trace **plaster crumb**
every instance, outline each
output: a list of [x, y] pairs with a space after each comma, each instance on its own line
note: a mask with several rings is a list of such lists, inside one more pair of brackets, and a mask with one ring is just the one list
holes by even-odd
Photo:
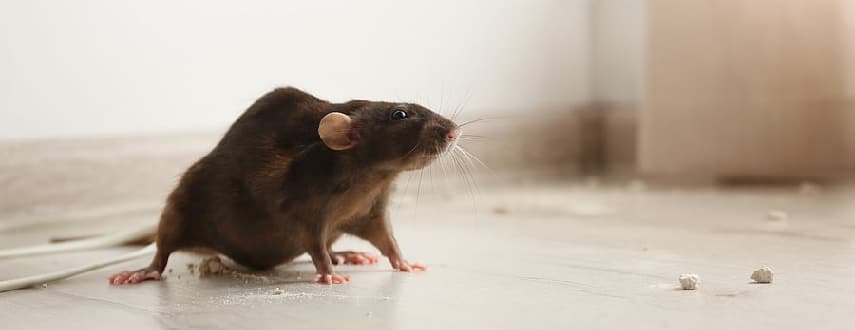
[[44, 288], [47, 288], [49, 286], [47, 285], [49, 284], [45, 283], [41, 285], [43, 289]]
[[231, 269], [225, 269], [224, 271], [231, 275], [232, 278], [244, 281], [244, 284], [249, 284], [250, 282], [261, 283], [269, 283], [274, 280], [269, 276], [246, 273], [239, 271]]
[[773, 272], [768, 266], [764, 266], [759, 269], [755, 270], [752, 274], [750, 278], [757, 283], [771, 283], [773, 279]]
[[273, 292], [273, 295], [281, 295], [285, 294], [285, 291], [279, 288], [275, 288]]
[[203, 276], [215, 274], [221, 274], [225, 270], [225, 266], [223, 265], [222, 260], [217, 256], [213, 256], [215, 257], [210, 257], [205, 259], [201, 261], [198, 267], [199, 272], [200, 276]]
[[697, 274], [682, 274], [679, 278], [680, 285], [683, 290], [696, 290], [699, 283], [699, 278]]
[[767, 218], [770, 220], [774, 220], [778, 221], [782, 220], [786, 220], [789, 216], [786, 212], [778, 210], [770, 210], [767, 214]]
[[820, 186], [814, 183], [808, 182], [804, 182], [800, 185], [799, 192], [802, 194], [815, 194], [820, 192], [821, 188]]

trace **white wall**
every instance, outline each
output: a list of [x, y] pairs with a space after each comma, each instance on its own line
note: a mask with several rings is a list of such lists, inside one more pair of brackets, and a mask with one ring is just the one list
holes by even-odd
[[644, 92], [644, 76], [646, 44], [646, 0], [595, 0], [593, 4], [593, 63], [592, 86], [594, 99], [601, 102], [638, 104]]
[[418, 1], [414, 2], [388, 1], [189, 1], [35, 0], [0, 2], [0, 138], [29, 138], [134, 134], [132, 133], [220, 129], [226, 126], [258, 96], [277, 85], [294, 85], [336, 102], [354, 98], [417, 101], [446, 109], [460, 104], [471, 94], [467, 111], [486, 112], [570, 106], [590, 100], [590, 0]]

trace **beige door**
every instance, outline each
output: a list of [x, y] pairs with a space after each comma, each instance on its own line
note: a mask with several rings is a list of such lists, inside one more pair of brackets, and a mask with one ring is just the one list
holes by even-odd
[[648, 47], [646, 93], [643, 103], [640, 136], [640, 167], [646, 173], [724, 176], [827, 176], [850, 172], [855, 166], [855, 118], [850, 85], [853, 80], [851, 50], [855, 35], [846, 19], [855, 5], [845, 0], [804, 1], [800, 0], [649, 0], [648, 5]]

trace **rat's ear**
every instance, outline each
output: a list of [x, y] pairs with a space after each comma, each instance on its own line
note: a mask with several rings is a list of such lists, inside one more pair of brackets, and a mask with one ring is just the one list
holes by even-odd
[[336, 112], [331, 112], [321, 119], [318, 129], [318, 133], [321, 139], [327, 147], [337, 151], [351, 149], [355, 144], [351, 137], [352, 121], [350, 117], [342, 113]]

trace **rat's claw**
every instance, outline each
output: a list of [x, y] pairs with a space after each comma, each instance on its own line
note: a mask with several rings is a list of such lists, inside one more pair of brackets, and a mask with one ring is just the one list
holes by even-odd
[[120, 285], [126, 283], [128, 279], [131, 275], [131, 272], [127, 271], [124, 271], [110, 276], [108, 280], [110, 285]]
[[145, 269], [135, 271], [123, 271], [113, 275], [108, 279], [109, 284], [113, 285], [136, 284], [148, 280], [161, 280], [161, 275], [159, 271], [155, 270]]
[[341, 265], [345, 263], [345, 257], [341, 255], [333, 255], [332, 254], [331, 259], [332, 264], [337, 265]]
[[361, 265], [365, 265], [376, 264], [379, 260], [379, 256], [370, 253], [362, 252], [356, 252], [349, 251], [345, 252], [331, 252], [331, 256], [333, 264], [338, 265], [344, 264]]
[[342, 284], [350, 282], [350, 278], [348, 275], [330, 274], [319, 274], [315, 277], [314, 282], [317, 283], [329, 285], [334, 284]]
[[427, 266], [423, 264], [419, 263], [413, 263], [409, 265], [412, 269], [414, 271], [425, 271], [427, 270]]
[[426, 271], [428, 267], [420, 263], [409, 263], [406, 261], [401, 261], [397, 263], [393, 263], [393, 268], [399, 271], [406, 272], [422, 271]]

